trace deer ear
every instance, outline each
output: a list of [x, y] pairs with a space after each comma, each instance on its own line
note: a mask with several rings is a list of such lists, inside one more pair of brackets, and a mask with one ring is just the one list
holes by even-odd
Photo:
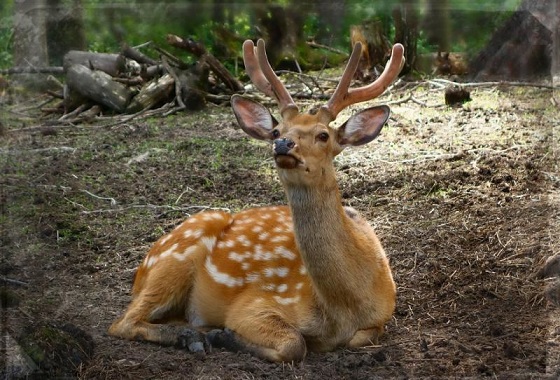
[[353, 116], [338, 129], [338, 142], [342, 148], [348, 145], [358, 146], [368, 143], [375, 139], [379, 134], [382, 128], [386, 122], [390, 114], [390, 110], [388, 106], [382, 105], [363, 110]]
[[252, 137], [261, 140], [268, 140], [272, 139], [271, 134], [272, 129], [279, 123], [270, 113], [267, 108], [262, 105], [261, 104], [238, 95], [232, 95], [231, 102], [234, 113], [242, 130]]

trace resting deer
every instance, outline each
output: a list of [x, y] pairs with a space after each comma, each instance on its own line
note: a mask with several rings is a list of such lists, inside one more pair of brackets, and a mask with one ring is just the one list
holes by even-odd
[[[189, 218], [154, 244], [137, 271], [133, 287], [133, 299], [125, 314], [110, 327], [109, 333], [115, 336], [172, 345], [186, 346], [193, 351], [208, 349], [207, 345], [251, 352], [259, 357], [273, 361], [300, 361], [308, 350], [326, 351], [341, 347], [359, 347], [375, 342], [392, 316], [395, 307], [396, 289], [385, 253], [372, 228], [353, 208], [343, 208], [335, 176], [333, 158], [348, 146], [368, 143], [378, 135], [389, 115], [388, 106], [372, 107], [355, 114], [337, 130], [329, 125], [341, 110], [352, 104], [375, 98], [383, 92], [399, 73], [403, 63], [403, 46], [394, 45], [391, 58], [382, 74], [375, 82], [357, 89], [347, 89], [360, 58], [361, 46], [356, 45], [340, 82], [331, 99], [315, 113], [301, 113], [268, 62], [263, 41], [259, 39], [256, 48], [251, 40], [243, 44], [246, 71], [257, 88], [278, 101], [282, 120], [279, 124], [264, 106], [241, 96], [232, 96], [232, 107], [242, 129], [252, 137], [272, 142], [276, 167], [290, 205], [249, 209], [235, 214], [218, 211], [201, 212]], [[172, 323], [177, 320], [188, 323], [189, 328]]]

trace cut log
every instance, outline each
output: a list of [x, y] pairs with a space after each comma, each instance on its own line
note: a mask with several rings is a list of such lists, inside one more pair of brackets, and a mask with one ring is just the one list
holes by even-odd
[[91, 70], [86, 66], [78, 64], [74, 64], [67, 69], [66, 83], [71, 90], [75, 91], [88, 98], [111, 109], [121, 113], [125, 111], [132, 95], [132, 91], [127, 86], [113, 81], [111, 76], [102, 71], [96, 70]]
[[169, 73], [159, 78], [153, 80], [143, 87], [139, 93], [134, 97], [126, 109], [126, 113], [135, 113], [144, 109], [148, 109], [169, 99], [174, 89], [175, 82], [173, 78]]
[[126, 59], [123, 55], [117, 54], [99, 53], [71, 50], [64, 57], [63, 66], [66, 72], [71, 66], [76, 64], [85, 66], [91, 70], [98, 70], [106, 73], [114, 77], [125, 71], [126, 65]]

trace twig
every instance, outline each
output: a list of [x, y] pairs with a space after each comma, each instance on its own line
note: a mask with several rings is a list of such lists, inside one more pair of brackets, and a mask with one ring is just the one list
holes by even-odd
[[114, 198], [110, 197], [102, 197], [94, 194], [86, 190], [80, 190], [83, 192], [91, 196], [92, 197], [102, 200], [106, 200], [110, 201], [111, 206], [115, 206], [117, 203], [117, 202]]
[[277, 70], [279, 71], [275, 71], [275, 73], [280, 74], [291, 74], [299, 77], [300, 82], [303, 84], [313, 93], [312, 89], [311, 88], [302, 78], [306, 78], [312, 81], [315, 86], [315, 87], [319, 89], [321, 93], [321, 95], [324, 95], [324, 91], [317, 81], [315, 77], [311, 75], [305, 74], [300, 71], [299, 73], [287, 70]]
[[18, 280], [12, 279], [2, 276], [0, 276], [0, 282], [11, 285], [19, 286], [24, 287], [28, 287], [29, 285], [28, 283]]
[[527, 82], [496, 81], [488, 82], [470, 82], [464, 83], [451, 81], [446, 79], [438, 78], [433, 78], [427, 82], [440, 86], [442, 85], [436, 82], [440, 82], [449, 85], [455, 85], [463, 87], [477, 87], [500, 86], [500, 85], [507, 86], [512, 86], [533, 87], [550, 89], [554, 89], [556, 87], [553, 85], [549, 85]]
[[396, 105], [408, 102], [409, 101], [412, 99], [412, 94], [409, 93], [408, 95], [402, 98], [397, 100], [391, 101], [384, 103], [386, 105]]
[[307, 41], [307, 45], [314, 48], [318, 48], [328, 50], [336, 53], [339, 54], [347, 56], [349, 55], [348, 52], [345, 52], [341, 50], [325, 45], [317, 43], [313, 41], [309, 41], [308, 43]]

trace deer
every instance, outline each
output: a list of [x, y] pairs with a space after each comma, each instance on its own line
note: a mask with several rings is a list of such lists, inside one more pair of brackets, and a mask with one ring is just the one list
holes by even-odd
[[132, 289], [132, 300], [124, 314], [109, 327], [109, 334], [116, 337], [184, 348], [194, 352], [210, 352], [215, 348], [248, 353], [272, 362], [300, 362], [311, 352], [324, 352], [346, 347], [355, 348], [375, 344], [383, 333], [394, 312], [396, 304], [396, 287], [386, 254], [372, 227], [354, 208], [343, 206], [333, 160], [345, 147], [362, 145], [374, 140], [389, 117], [390, 109], [385, 105], [374, 106], [356, 113], [337, 129], [331, 126], [340, 111], [351, 105], [378, 97], [397, 77], [404, 63], [404, 47], [398, 43], [393, 46], [391, 57], [381, 75], [373, 83], [349, 90], [350, 82], [360, 60], [361, 46], [356, 43], [334, 94], [326, 104], [310, 112], [301, 112], [268, 61], [264, 40], [258, 39], [256, 46], [252, 40], [244, 41], [243, 48], [245, 69], [255, 87], [277, 101], [281, 118], [280, 122], [260, 103], [237, 93], [231, 97], [233, 112], [242, 130], [251, 137], [271, 143], [277, 173], [287, 197], [287, 204], [252, 208], [233, 213], [220, 210], [206, 210], [193, 215], [155, 242], [136, 271]]

